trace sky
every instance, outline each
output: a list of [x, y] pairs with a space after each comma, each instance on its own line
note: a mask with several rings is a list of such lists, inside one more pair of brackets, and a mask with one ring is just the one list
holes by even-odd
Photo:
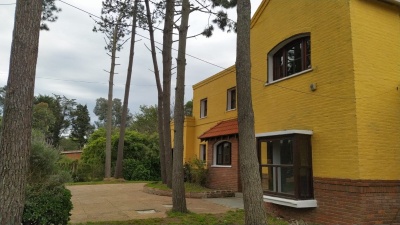
[[[97, 119], [93, 112], [97, 98], [103, 97], [107, 99], [109, 74], [111, 60], [105, 49], [104, 34], [91, 31], [95, 25], [94, 21], [88, 14], [57, 0], [56, 5], [62, 9], [56, 22], [48, 24], [50, 31], [40, 31], [39, 54], [36, 72], [35, 89], [35, 95], [61, 95], [87, 106], [93, 122]], [[236, 34], [223, 32], [215, 29], [214, 35], [210, 38], [199, 36], [187, 40], [187, 47], [185, 89], [185, 102], [192, 99], [192, 85], [234, 64], [236, 56]], [[151, 55], [146, 46], [150, 46], [147, 31], [137, 28], [137, 33], [143, 37], [136, 36], [135, 52], [128, 107], [132, 113], [138, 112], [140, 105], [157, 105], [157, 92]], [[0, 61], [0, 87], [7, 84], [9, 61], [14, 21], [15, 0], [0, 0]], [[123, 101], [129, 54], [129, 40], [120, 52], [117, 52], [117, 65], [114, 80], [113, 98], [118, 98]], [[92, 14], [100, 16], [102, 0], [62, 0], [65, 2]], [[200, 33], [208, 23], [208, 16], [200, 14], [191, 14], [189, 20], [189, 26], [188, 37]], [[252, 12], [253, 14], [262, 0], [252, 0]], [[155, 32], [155, 40], [162, 43], [162, 34], [159, 30]], [[160, 72], [162, 72], [161, 52], [157, 52]], [[172, 80], [172, 93], [176, 82], [176, 74], [173, 70]], [[173, 67], [176, 67], [176, 59], [177, 52], [173, 49]], [[228, 11], [231, 18], [236, 18], [236, 9]], [[172, 48], [177, 49], [177, 41]], [[173, 95], [170, 102], [174, 102]]]

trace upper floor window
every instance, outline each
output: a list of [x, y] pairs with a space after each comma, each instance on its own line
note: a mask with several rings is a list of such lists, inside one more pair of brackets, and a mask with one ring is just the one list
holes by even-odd
[[214, 165], [229, 166], [231, 165], [231, 143], [226, 141], [218, 143], [214, 149], [214, 157], [213, 155], [214, 161]]
[[231, 88], [227, 90], [227, 111], [231, 110], [236, 109], [236, 88], [234, 87], [235, 88]]
[[204, 118], [207, 117], [207, 98], [203, 99], [200, 102], [200, 118]]
[[310, 38], [309, 34], [302, 34], [289, 39], [283, 42], [278, 45], [269, 53], [268, 58], [268, 64], [269, 68], [268, 75], [268, 82], [270, 83], [274, 81], [282, 79], [299, 73], [303, 71], [311, 69], [311, 47]]

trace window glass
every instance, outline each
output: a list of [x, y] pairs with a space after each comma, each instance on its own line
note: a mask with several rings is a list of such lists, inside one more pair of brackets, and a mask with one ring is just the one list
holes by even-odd
[[260, 165], [260, 170], [262, 181], [262, 186], [265, 193], [269, 193], [275, 195], [292, 196], [292, 198], [305, 199], [313, 197], [312, 180], [310, 137], [306, 135], [295, 135], [287, 135], [279, 137], [261, 137], [257, 138], [258, 146], [258, 153]]
[[216, 165], [231, 165], [231, 144], [228, 142], [222, 142], [217, 145], [215, 153], [216, 160], [215, 161]]
[[203, 118], [207, 116], [207, 99], [202, 99], [200, 102], [200, 118]]
[[204, 144], [200, 144], [199, 159], [205, 161], [206, 161], [206, 145]]
[[232, 88], [227, 91], [227, 110], [232, 110], [236, 108], [236, 88]]
[[294, 40], [285, 45], [273, 53], [273, 58], [272, 56], [273, 63], [269, 65], [273, 67], [272, 71], [273, 75], [269, 77], [274, 81], [296, 74], [300, 72], [311, 68], [311, 49], [310, 36], [305, 36], [307, 37], [302, 37]]

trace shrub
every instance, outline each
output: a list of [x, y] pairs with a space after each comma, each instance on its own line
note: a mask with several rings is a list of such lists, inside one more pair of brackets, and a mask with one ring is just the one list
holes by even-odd
[[39, 132], [34, 131], [32, 135], [32, 147], [28, 179], [23, 216], [23, 224], [67, 224], [69, 219], [71, 209], [72, 209], [71, 195], [70, 191], [65, 188], [64, 183], [72, 180], [69, 173], [61, 169], [57, 161], [60, 159], [59, 152], [50, 145], [46, 143], [44, 135]]
[[149, 166], [147, 165], [149, 162], [137, 160], [135, 159], [125, 159], [123, 162], [123, 175], [124, 179], [129, 180], [158, 180], [160, 179], [159, 172], [159, 167], [157, 166]]
[[196, 158], [188, 162], [186, 162], [184, 166], [184, 176], [185, 182], [194, 183], [202, 186], [206, 186], [207, 179], [207, 175], [208, 171], [205, 166], [205, 162], [202, 160]]
[[63, 185], [58, 184], [58, 182], [53, 182], [49, 183], [43, 184], [28, 185], [26, 192], [26, 200], [23, 215], [23, 224], [63, 224], [67, 224], [69, 220], [70, 215], [70, 211], [72, 210], [71, 194], [69, 190]]
[[96, 163], [88, 163], [81, 161], [79, 161], [77, 165], [76, 170], [72, 173], [72, 177], [74, 182], [78, 182], [95, 181], [102, 180], [104, 176], [104, 164]]
[[[127, 130], [125, 135], [123, 169], [123, 177], [127, 180], [160, 180], [160, 163], [158, 145], [158, 138], [157, 134], [147, 135], [149, 134], [142, 134], [131, 130]], [[99, 177], [104, 175], [105, 151], [104, 151], [106, 143], [105, 133], [103, 129], [99, 129], [92, 134], [86, 146], [83, 151], [81, 161], [77, 167], [77, 172], [73, 174], [74, 181], [89, 181], [92, 179], [102, 179]], [[119, 133], [117, 132], [112, 135], [112, 148], [111, 161], [115, 162], [117, 158], [117, 152], [119, 137]]]

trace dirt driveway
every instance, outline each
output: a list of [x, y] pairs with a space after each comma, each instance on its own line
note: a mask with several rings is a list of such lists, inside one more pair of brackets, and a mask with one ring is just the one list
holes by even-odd
[[[159, 217], [166, 217], [165, 212], [170, 209], [172, 205], [172, 201], [171, 197], [153, 195], [142, 192], [144, 183], [126, 183], [122, 184], [83, 185], [68, 186], [67, 188], [72, 192], [72, 202], [74, 207], [71, 213], [71, 223], [81, 223], [91, 221], [118, 221]], [[204, 199], [192, 199], [186, 198], [188, 210], [197, 213], [223, 213], [233, 209], [219, 204], [216, 200], [211, 201]]]

